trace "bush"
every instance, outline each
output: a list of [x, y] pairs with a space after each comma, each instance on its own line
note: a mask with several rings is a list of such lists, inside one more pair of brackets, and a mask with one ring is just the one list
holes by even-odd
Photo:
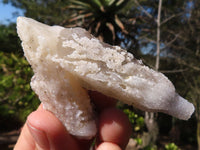
[[132, 125], [133, 130], [136, 132], [142, 130], [145, 124], [144, 119], [144, 117], [140, 116], [134, 112], [130, 109], [129, 108], [125, 108], [124, 110], [123, 108], [123, 111], [128, 117]]
[[21, 121], [25, 121], [26, 118], [28, 114], [32, 111], [37, 108], [38, 104], [40, 103], [37, 97], [31, 89], [30, 84], [30, 80], [33, 74], [32, 70], [28, 63], [25, 59], [24, 57], [11, 53], [0, 52], [0, 118], [14, 118]]
[[165, 146], [165, 150], [180, 150], [176, 144], [174, 143], [170, 143], [166, 145]]

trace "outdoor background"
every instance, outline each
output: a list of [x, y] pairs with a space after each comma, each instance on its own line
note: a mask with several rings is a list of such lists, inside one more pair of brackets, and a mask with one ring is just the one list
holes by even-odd
[[132, 124], [133, 130], [129, 146], [128, 145], [127, 150], [139, 149], [150, 150], [191, 150], [200, 149], [200, 0], [0, 0], [0, 149], [4, 150], [12, 149], [22, 126], [28, 114], [37, 108], [40, 102], [29, 85], [31, 77], [33, 73], [23, 54], [19, 39], [16, 32], [16, 17], [21, 15], [30, 17], [46, 24], [53, 25], [60, 25], [66, 27], [74, 27], [79, 26], [84, 28], [101, 40], [112, 45], [118, 45], [130, 52], [138, 59], [142, 60], [144, 64], [165, 74], [174, 84], [178, 93], [195, 105], [195, 112], [188, 121], [183, 121], [161, 113], [147, 113], [121, 103], [118, 103], [117, 107], [125, 112], [128, 116]]

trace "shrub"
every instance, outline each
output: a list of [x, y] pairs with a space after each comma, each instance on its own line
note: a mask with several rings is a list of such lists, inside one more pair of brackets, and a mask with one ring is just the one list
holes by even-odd
[[12, 53], [6, 53], [1, 51], [0, 54], [0, 117], [3, 118], [14, 118], [21, 121], [25, 121], [26, 118], [28, 114], [32, 111], [38, 107], [39, 101], [37, 97], [31, 89], [30, 85], [30, 81], [31, 77], [33, 74], [32, 70], [25, 58]]
[[170, 143], [166, 145], [165, 146], [165, 150], [180, 150], [180, 148], [178, 148], [178, 146], [174, 143]]

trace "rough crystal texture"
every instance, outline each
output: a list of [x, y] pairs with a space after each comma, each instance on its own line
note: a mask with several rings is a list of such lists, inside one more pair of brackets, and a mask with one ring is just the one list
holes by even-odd
[[40, 100], [44, 103], [44, 107], [54, 113], [63, 123], [71, 134], [85, 138], [94, 136], [96, 132], [95, 120], [87, 93], [84, 89], [98, 91], [106, 95], [117, 99], [146, 111], [163, 112], [184, 120], [189, 119], [194, 110], [194, 106], [186, 100], [179, 96], [175, 91], [173, 84], [161, 73], [155, 71], [145, 66], [131, 54], [117, 46], [111, 46], [99, 41], [82, 28], [65, 28], [58, 26], [51, 26], [45, 25], [29, 18], [19, 17], [17, 21], [17, 28], [19, 36], [21, 39], [25, 55], [32, 67], [35, 74], [31, 82], [32, 89], [39, 95]]

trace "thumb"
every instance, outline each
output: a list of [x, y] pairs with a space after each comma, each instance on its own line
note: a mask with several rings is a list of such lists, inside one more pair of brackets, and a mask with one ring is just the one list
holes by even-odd
[[50, 150], [48, 149], [54, 150], [58, 150], [71, 149], [76, 150], [80, 149], [78, 147], [77, 140], [74, 139], [67, 131], [63, 125], [53, 114], [48, 111], [44, 110], [41, 104], [37, 111], [31, 113], [28, 117], [26, 122], [22, 130], [18, 140], [15, 146], [14, 150], [36, 150], [34, 149], [41, 150]]
[[67, 131], [61, 122], [50, 112], [45, 110], [41, 107], [38, 107], [40, 108], [36, 111], [30, 114], [27, 120], [27, 125], [30, 132], [34, 140], [35, 140], [36, 146], [39, 150], [50, 150], [48, 149], [57, 150], [70, 149], [77, 150], [79, 149], [77, 143], [77, 142]]
[[28, 123], [28, 120], [23, 127], [20, 135], [14, 148], [14, 150], [44, 150], [49, 149], [49, 145], [48, 140], [46, 134], [42, 131], [35, 128]]
[[46, 150], [50, 149], [49, 141], [48, 140], [47, 136], [45, 132], [41, 130], [36, 128], [33, 126], [28, 122], [27, 121], [27, 126], [29, 130], [29, 131], [33, 138], [35, 142], [35, 147], [36, 145], [37, 150]]

